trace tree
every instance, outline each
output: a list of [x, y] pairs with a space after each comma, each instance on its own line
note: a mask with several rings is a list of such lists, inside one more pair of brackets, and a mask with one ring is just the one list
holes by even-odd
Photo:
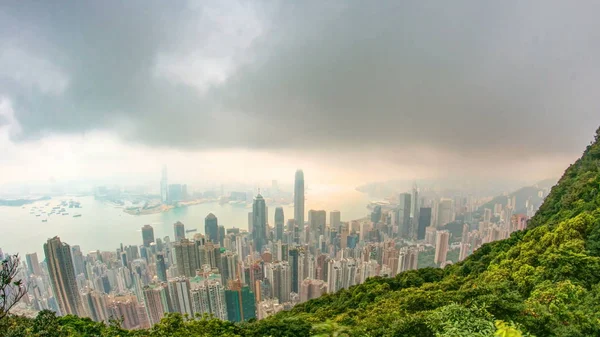
[[14, 255], [9, 255], [2, 261], [0, 269], [0, 319], [3, 319], [9, 312], [20, 300], [27, 292], [26, 286], [23, 284], [22, 280], [16, 278], [19, 271], [20, 261], [18, 254]]

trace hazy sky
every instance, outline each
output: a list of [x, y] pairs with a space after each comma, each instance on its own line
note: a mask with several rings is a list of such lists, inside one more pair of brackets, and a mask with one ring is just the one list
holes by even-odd
[[598, 85], [600, 77], [600, 1], [234, 1], [141, 1], [4, 1], [0, 3], [0, 183], [128, 176], [133, 180], [159, 177], [161, 165], [168, 164], [174, 181], [293, 179], [293, 171], [300, 166], [312, 182], [354, 183], [391, 178], [431, 178], [469, 176], [484, 178], [534, 180], [558, 175], [582, 152], [600, 123]]

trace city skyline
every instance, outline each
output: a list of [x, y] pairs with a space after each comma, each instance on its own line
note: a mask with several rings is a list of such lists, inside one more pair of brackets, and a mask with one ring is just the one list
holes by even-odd
[[[361, 219], [345, 219], [340, 210], [304, 209], [304, 177], [302, 169], [294, 174], [295, 198], [294, 216], [306, 219], [300, 224], [293, 218], [286, 218], [282, 208], [277, 206], [270, 216], [263, 196], [258, 192], [253, 199], [248, 229], [230, 228], [219, 224], [217, 215], [210, 211], [204, 218], [205, 232], [186, 231], [186, 224], [179, 221], [172, 223], [170, 235], [159, 237], [151, 224], [142, 225], [137, 242], [123, 242], [113, 251], [94, 250], [84, 254], [78, 244], [71, 246], [57, 236], [48, 239], [44, 247], [45, 259], [40, 263], [36, 253], [26, 252], [27, 268], [22, 271], [37, 286], [25, 302], [34, 310], [51, 309], [60, 314], [73, 314], [103, 321], [129, 310], [124, 325], [128, 328], [143, 328], [158, 323], [168, 311], [191, 315], [207, 313], [221, 319], [237, 322], [256, 317], [262, 319], [282, 310], [289, 310], [296, 304], [360, 284], [373, 276], [392, 277], [405, 271], [434, 266], [441, 267], [461, 261], [478, 249], [482, 244], [507, 238], [514, 231], [524, 229], [540, 201], [534, 204], [533, 194], [525, 199], [507, 198], [504, 202], [488, 205], [490, 199], [477, 199], [471, 196], [423, 194], [415, 183], [410, 191], [391, 196], [389, 203], [375, 202]], [[158, 195], [163, 206], [187, 201]], [[548, 192], [547, 188], [536, 190], [535, 196], [541, 198]], [[168, 177], [163, 173], [159, 186], [163, 191]], [[278, 182], [273, 181], [273, 194], [281, 193]], [[457, 226], [463, 231], [456, 233]]]

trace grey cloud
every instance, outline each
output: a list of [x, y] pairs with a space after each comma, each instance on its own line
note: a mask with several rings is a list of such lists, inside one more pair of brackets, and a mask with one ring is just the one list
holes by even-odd
[[9, 39], [28, 52], [45, 57], [68, 76], [68, 88], [60, 95], [47, 94], [0, 77], [0, 93], [11, 97], [24, 139], [35, 138], [51, 132], [66, 133], [98, 129], [115, 129], [124, 139], [155, 145], [204, 148], [239, 147], [270, 149], [361, 149], [374, 147], [388, 149], [424, 146], [465, 156], [507, 156], [554, 153], [572, 153], [580, 150], [600, 122], [595, 85], [599, 77], [600, 25], [595, 16], [600, 6], [593, 2], [526, 1], [520, 2], [455, 1], [442, 4], [424, 1], [404, 2], [303, 2], [283, 1], [272, 7], [244, 1], [243, 6], [255, 6], [266, 29], [248, 48], [234, 55], [240, 67], [223, 83], [213, 85], [203, 92], [188, 84], [190, 79], [173, 82], [155, 74], [157, 55], [190, 52], [195, 40], [202, 57], [202, 45], [208, 37], [192, 31], [198, 20], [208, 19], [189, 10], [186, 3], [140, 2], [70, 2], [63, 5], [17, 2], [0, 8], [6, 19], [0, 23], [0, 41]]

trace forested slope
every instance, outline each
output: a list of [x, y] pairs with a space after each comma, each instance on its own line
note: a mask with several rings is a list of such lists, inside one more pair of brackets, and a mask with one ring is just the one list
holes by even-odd
[[531, 221], [528, 231], [514, 233], [509, 239], [485, 245], [461, 263], [442, 269], [427, 268], [403, 273], [394, 278], [373, 278], [363, 284], [298, 305], [294, 309], [260, 321], [236, 325], [211, 319], [185, 322], [179, 315], [170, 315], [150, 330], [127, 331], [120, 329], [117, 324], [109, 326], [74, 317], [56, 318], [46, 311], [35, 319], [12, 317], [2, 323], [5, 335], [62, 336], [104, 335], [111, 336], [307, 336], [321, 332], [328, 336], [336, 332], [350, 336], [494, 336], [499, 326], [507, 335], [564, 336], [600, 336], [600, 128], [593, 143], [587, 147], [582, 157], [568, 168]]

